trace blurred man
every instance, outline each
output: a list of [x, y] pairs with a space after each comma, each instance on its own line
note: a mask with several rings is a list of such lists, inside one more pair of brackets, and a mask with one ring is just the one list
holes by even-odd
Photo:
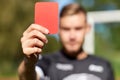
[[47, 40], [46, 36], [49, 32], [45, 27], [35, 24], [30, 25], [27, 30], [23, 33], [23, 37], [21, 39], [22, 46], [25, 57], [21, 64], [20, 65], [18, 70], [19, 72], [19, 79], [22, 80], [114, 80], [114, 78], [112, 70], [110, 65], [107, 61], [97, 57], [90, 55], [87, 54], [82, 48], [85, 36], [89, 31], [90, 29], [89, 25], [88, 27], [86, 16], [87, 18], [86, 12], [84, 8], [77, 4], [70, 4], [66, 6], [65, 6], [61, 12], [60, 15], [60, 27], [59, 32], [60, 40], [63, 46], [61, 50], [52, 54], [48, 55], [44, 55], [40, 56], [39, 55], [42, 51], [43, 46], [47, 44], [48, 40]]

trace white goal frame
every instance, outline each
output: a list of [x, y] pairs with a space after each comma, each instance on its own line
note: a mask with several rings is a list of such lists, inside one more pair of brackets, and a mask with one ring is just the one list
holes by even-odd
[[113, 10], [109, 11], [101, 11], [89, 12], [87, 13], [88, 17], [88, 23], [89, 23], [91, 27], [91, 31], [86, 35], [86, 38], [84, 43], [84, 47], [83, 47], [86, 52], [90, 54], [94, 54], [95, 52], [95, 48], [94, 41], [95, 43], [95, 38], [94, 33], [95, 35], [94, 31], [95, 23], [105, 23], [116, 22], [120, 22], [120, 10]]

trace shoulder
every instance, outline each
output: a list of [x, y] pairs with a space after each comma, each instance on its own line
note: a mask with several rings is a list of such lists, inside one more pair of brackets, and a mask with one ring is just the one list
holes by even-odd
[[99, 57], [95, 55], [89, 55], [89, 59], [96, 62], [106, 63], [110, 63], [109, 62], [108, 60], [101, 57]]
[[40, 57], [38, 61], [39, 62], [48, 62], [46, 63], [51, 62], [58, 60], [60, 56], [61, 55], [59, 51], [56, 51], [58, 52], [44, 54], [42, 55], [40, 55]]
[[111, 66], [110, 62], [106, 59], [93, 55], [89, 55], [89, 61], [90, 61], [96, 64], [101, 65], [105, 67], [111, 67]]
[[41, 68], [45, 75], [46, 75], [49, 69], [52, 62], [54, 62], [57, 57], [58, 55], [59, 57], [59, 52], [54, 52], [56, 53], [52, 53], [41, 55], [40, 56], [38, 62], [36, 63], [36, 67], [37, 65], [40, 69]]

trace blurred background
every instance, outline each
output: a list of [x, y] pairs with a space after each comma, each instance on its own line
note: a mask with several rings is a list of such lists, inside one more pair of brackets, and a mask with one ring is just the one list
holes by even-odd
[[[18, 66], [23, 58], [22, 50], [21, 48], [20, 39], [22, 36], [22, 34], [27, 27], [32, 23], [34, 22], [34, 6], [35, 2], [42, 1], [57, 1], [59, 4], [61, 10], [61, 7], [65, 5], [73, 2], [77, 2], [81, 4], [84, 8], [85, 7], [89, 14], [90, 12], [94, 17], [97, 13], [94, 12], [98, 12], [105, 11], [103, 12], [110, 11], [108, 14], [113, 12], [117, 10], [119, 13], [120, 7], [120, 0], [0, 0], [0, 43], [0, 80], [18, 80], [17, 70]], [[104, 15], [104, 20], [101, 19], [100, 22], [98, 19], [98, 22], [94, 21], [94, 55], [96, 55], [104, 58], [110, 61], [114, 70], [116, 80], [120, 80], [120, 35], [120, 23], [119, 19], [117, 21], [113, 18], [111, 21], [109, 18]], [[60, 47], [59, 41], [57, 35], [53, 35], [55, 36], [47, 36], [49, 40], [49, 42], [44, 48], [43, 53], [53, 52], [59, 49]], [[119, 16], [115, 18], [117, 19], [118, 18], [120, 18], [118, 13], [118, 15], [114, 15], [114, 14], [110, 16]]]

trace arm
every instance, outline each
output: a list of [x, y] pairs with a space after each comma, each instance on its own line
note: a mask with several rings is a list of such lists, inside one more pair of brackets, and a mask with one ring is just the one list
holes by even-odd
[[[41, 79], [37, 79], [37, 75], [35, 71], [35, 63], [34, 61], [33, 63], [34, 59], [25, 57], [23, 61], [21, 63], [18, 69], [19, 77], [20, 80], [39, 80]], [[32, 60], [33, 60], [33, 61], [32, 62]]]
[[23, 52], [25, 56], [24, 60], [22, 61], [18, 69], [19, 79], [20, 80], [40, 80], [40, 78], [37, 74], [35, 70], [35, 65], [38, 60], [39, 54], [40, 53], [42, 52], [42, 47], [43, 47], [46, 42], [47, 44], [47, 39], [45, 35], [46, 34], [48, 34], [48, 30], [45, 28], [41, 26], [34, 24], [32, 24], [23, 34], [23, 38], [22, 36], [21, 41]]
[[109, 62], [107, 63], [108, 69], [108, 79], [106, 80], [115, 80], [114, 76], [114, 72], [112, 68], [110, 63]]

